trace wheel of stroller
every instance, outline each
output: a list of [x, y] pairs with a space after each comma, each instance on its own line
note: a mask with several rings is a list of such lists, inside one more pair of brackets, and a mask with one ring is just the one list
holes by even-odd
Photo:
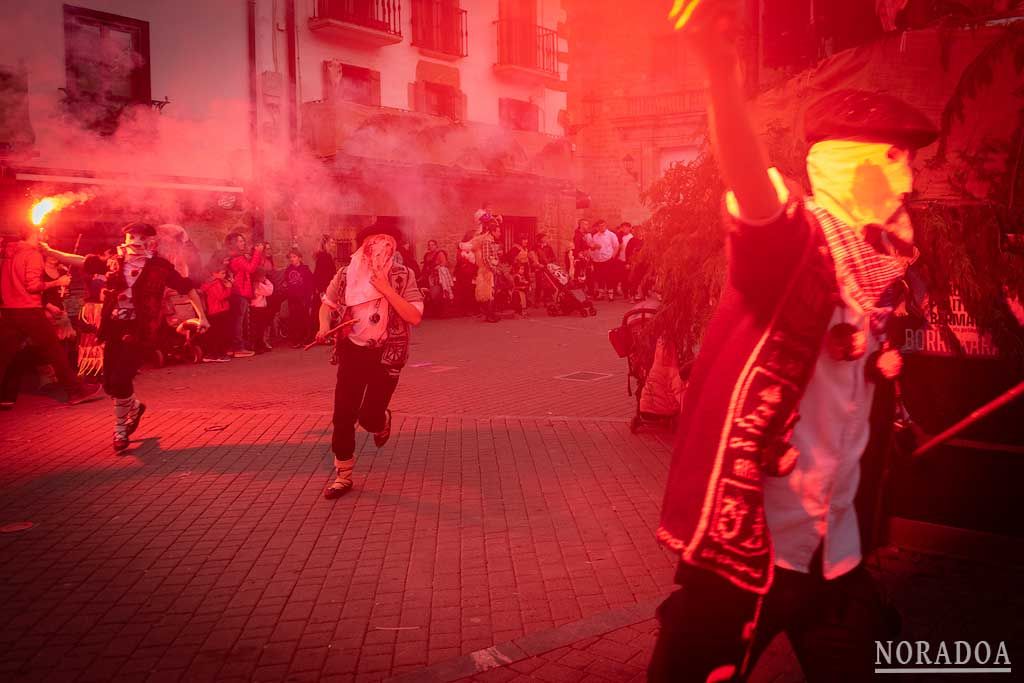
[[631, 433], [638, 433], [639, 429], [642, 424], [642, 419], [639, 415], [635, 415], [631, 420], [629, 426]]
[[157, 368], [161, 368], [165, 365], [166, 359], [165, 355], [160, 349], [155, 349], [152, 354], [151, 358], [153, 367]]

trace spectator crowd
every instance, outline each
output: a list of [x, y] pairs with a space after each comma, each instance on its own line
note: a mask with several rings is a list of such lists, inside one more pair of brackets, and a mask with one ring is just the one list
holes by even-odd
[[[448, 251], [430, 238], [420, 259], [405, 236], [394, 258], [410, 270], [425, 300], [425, 317], [478, 316], [489, 322], [501, 321], [503, 315], [525, 317], [538, 308], [553, 314], [564, 312], [556, 304], [561, 290], [575, 286], [593, 300], [622, 298], [639, 300], [647, 296], [648, 278], [639, 255], [643, 242], [628, 222], [612, 230], [604, 220], [578, 222], [571, 246], [561, 257], [545, 233], [504, 235], [504, 220], [484, 207], [475, 213], [472, 228]], [[183, 258], [171, 259], [197, 284], [211, 326], [205, 333], [183, 324], [193, 314], [182, 297], [169, 290], [165, 300], [162, 342], [156, 348], [160, 361], [176, 356], [196, 362], [219, 363], [266, 353], [284, 342], [296, 349], [314, 342], [320, 301], [340, 265], [337, 240], [324, 234], [308, 266], [306, 256], [294, 246], [279, 260], [268, 242], [250, 243], [241, 227], [226, 235], [222, 249], [204, 263], [179, 227]], [[26, 369], [39, 368], [43, 382], [63, 386], [72, 404], [95, 396], [103, 369], [96, 331], [104, 278], [80, 271], [81, 258], [51, 249], [33, 227], [18, 238], [6, 241], [0, 263], [0, 408], [12, 408]], [[116, 248], [109, 247], [100, 256], [111, 259]]]

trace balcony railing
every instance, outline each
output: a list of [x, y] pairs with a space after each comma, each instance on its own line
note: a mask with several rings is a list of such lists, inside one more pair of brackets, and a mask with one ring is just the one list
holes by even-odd
[[389, 34], [401, 38], [401, 0], [317, 0], [313, 19], [324, 20], [331, 20], [355, 25]]
[[456, 57], [465, 57], [468, 53], [468, 30], [467, 11], [458, 7], [452, 0], [412, 0], [413, 45], [428, 50]]
[[517, 21], [499, 20], [497, 24], [498, 32], [498, 65], [516, 67], [539, 71], [554, 76], [558, 76], [558, 44], [556, 31], [544, 27]]

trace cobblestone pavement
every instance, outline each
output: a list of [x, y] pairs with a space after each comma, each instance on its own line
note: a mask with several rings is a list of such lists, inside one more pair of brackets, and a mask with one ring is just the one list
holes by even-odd
[[[475, 675], [477, 680], [629, 680], [641, 676], [654, 634], [653, 607], [670, 590], [674, 560], [652, 540], [668, 463], [670, 435], [652, 429], [633, 436], [627, 426], [635, 404], [625, 391], [625, 363], [612, 354], [605, 335], [627, 309], [623, 304], [603, 305], [596, 319], [538, 317], [489, 325], [470, 318], [427, 322], [415, 332], [416, 344], [394, 400], [394, 436], [378, 451], [365, 434], [359, 434], [355, 491], [336, 503], [320, 496], [331, 469], [328, 449], [333, 371], [321, 349], [304, 352], [286, 349], [221, 365], [179, 366], [144, 372], [137, 393], [150, 407], [130, 450], [118, 457], [110, 449], [111, 418], [106, 400], [69, 409], [45, 394], [25, 395], [14, 411], [0, 416], [0, 536], [0, 680], [144, 680], [451, 680]], [[926, 560], [892, 574], [920, 615], [941, 595], [946, 625], [963, 609], [978, 623], [991, 613], [1021, 614], [1021, 599], [1000, 594], [1012, 584], [1004, 572], [972, 567], [938, 573]], [[800, 681], [783, 643], [764, 669], [763, 680]], [[981, 576], [993, 590], [991, 601], [966, 589]]]

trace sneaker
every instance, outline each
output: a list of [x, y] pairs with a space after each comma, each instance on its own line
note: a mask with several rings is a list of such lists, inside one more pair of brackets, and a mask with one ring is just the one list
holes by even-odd
[[144, 413], [146, 409], [146, 404], [139, 402], [137, 407], [135, 417], [126, 425], [126, 436], [131, 436], [137, 429]]
[[386, 422], [384, 427], [381, 431], [373, 433], [373, 440], [376, 447], [380, 448], [384, 446], [390, 438], [391, 432], [392, 417], [390, 409], [386, 409]]
[[208, 356], [204, 356], [202, 360], [203, 363], [212, 363], [221, 362], [221, 359], [218, 357]]
[[340, 477], [324, 489], [323, 495], [326, 500], [333, 500], [339, 498], [348, 493], [352, 490], [353, 484], [350, 478], [344, 480]]
[[123, 451], [128, 448], [129, 444], [129, 440], [125, 437], [115, 436], [113, 442], [113, 449], [115, 452], [119, 452]]
[[251, 357], [255, 355], [255, 351], [247, 350], [243, 349], [243, 350], [234, 351], [229, 354], [235, 358], [242, 358]]
[[15, 405], [15, 401], [0, 401], [0, 410], [12, 410]]
[[69, 396], [68, 401], [68, 405], [77, 405], [98, 398], [101, 390], [101, 386], [97, 384], [85, 384], [80, 389]]

